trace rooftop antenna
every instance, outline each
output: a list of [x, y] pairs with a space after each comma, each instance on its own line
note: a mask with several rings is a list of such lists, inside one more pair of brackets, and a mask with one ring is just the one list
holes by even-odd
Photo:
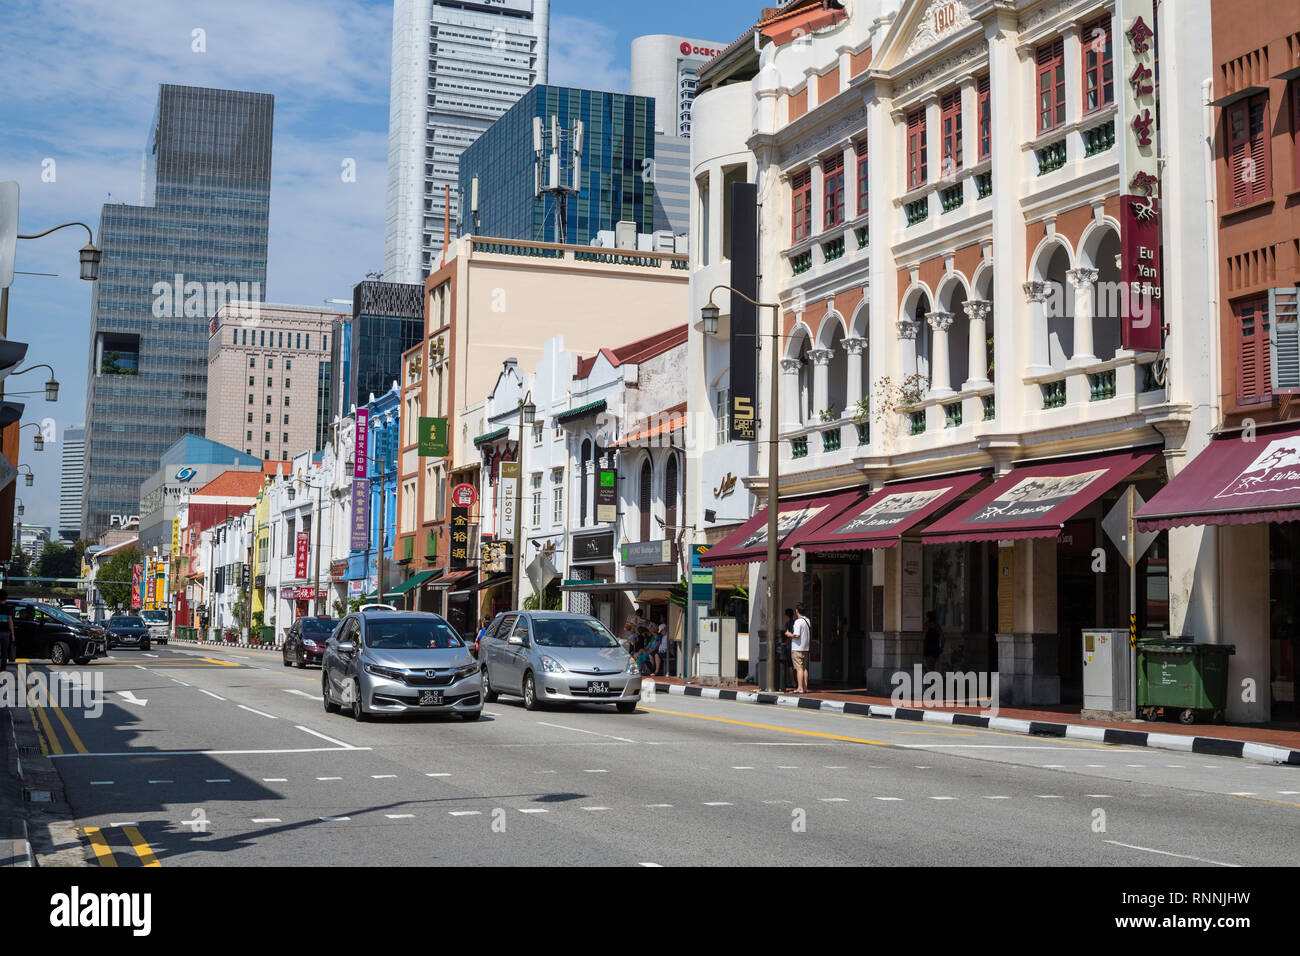
[[[557, 239], [560, 244], [567, 243], [567, 197], [579, 195], [581, 179], [581, 157], [584, 129], [582, 121], [576, 121], [571, 129], [560, 126], [558, 115], [552, 114], [549, 123], [549, 156], [542, 117], [534, 117], [533, 130], [535, 161], [535, 197], [552, 196], [554, 209], [556, 213]], [[566, 166], [570, 176], [564, 176]]]

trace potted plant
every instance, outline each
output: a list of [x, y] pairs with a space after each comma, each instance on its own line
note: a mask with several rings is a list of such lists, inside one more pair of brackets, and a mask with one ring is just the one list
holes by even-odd
[[827, 424], [832, 423], [838, 420], [839, 416], [833, 408], [828, 408], [820, 411], [819, 414], [820, 421]]
[[226, 643], [234, 644], [238, 642], [239, 637], [239, 633], [234, 627], [227, 627], [224, 631], [224, 639]]

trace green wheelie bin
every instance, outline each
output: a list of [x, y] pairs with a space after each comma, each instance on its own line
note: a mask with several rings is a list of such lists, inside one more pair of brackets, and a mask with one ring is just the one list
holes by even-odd
[[1190, 724], [1201, 718], [1222, 721], [1226, 704], [1228, 684], [1228, 656], [1235, 653], [1235, 645], [1198, 643], [1183, 639], [1144, 639], [1137, 643], [1138, 682], [1137, 693], [1138, 714], [1149, 719], [1159, 714], [1176, 714], [1181, 723]]

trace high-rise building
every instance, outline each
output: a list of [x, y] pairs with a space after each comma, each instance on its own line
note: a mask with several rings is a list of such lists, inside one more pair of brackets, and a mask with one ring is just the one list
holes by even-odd
[[[441, 261], [445, 220], [454, 239], [458, 217], [458, 165], [461, 154], [533, 84], [547, 82], [549, 0], [394, 0], [393, 40], [391, 66], [385, 274], [391, 282], [420, 283]], [[450, 187], [450, 206], [445, 201], [445, 188]]]
[[134, 516], [141, 482], [156, 469], [161, 454], [180, 434], [204, 430], [209, 318], [228, 301], [262, 301], [265, 288], [274, 97], [266, 94], [163, 84], [144, 157], [140, 205], [104, 204], [98, 233], [104, 259], [92, 295], [89, 375], [86, 402], [85, 486], [81, 535], [91, 537]]
[[347, 316], [343, 313], [309, 307], [262, 305], [253, 318], [240, 304], [223, 306], [210, 321], [205, 437], [263, 460], [291, 460], [295, 455], [323, 447], [330, 418], [331, 350], [339, 321]]
[[689, 230], [690, 134], [698, 68], [726, 48], [728, 44], [670, 35], [656, 34], [634, 38], [631, 45], [631, 92], [654, 99], [656, 121], [654, 161], [654, 231], [668, 230], [679, 236]]
[[402, 353], [422, 341], [424, 334], [423, 285], [373, 281], [364, 281], [354, 286], [353, 313], [349, 329], [348, 382], [340, 414], [347, 414], [352, 405], [364, 405], [374, 396], [379, 396], [390, 390], [394, 382], [400, 381]]
[[535, 184], [536, 158], [534, 120], [541, 120], [543, 140], [542, 177], [545, 181], [554, 135], [559, 135], [559, 184], [573, 187], [573, 148], [578, 121], [583, 124], [577, 193], [566, 195], [567, 223], [564, 242], [585, 245], [602, 230], [612, 230], [618, 221], [634, 221], [640, 234], [654, 231], [655, 103], [646, 97], [545, 85], [533, 87], [462, 155], [460, 166], [461, 195], [471, 194], [473, 181], [478, 179], [478, 211], [463, 203], [460, 233], [532, 241], [560, 242], [556, 194], [537, 194]]
[[63, 428], [62, 437], [60, 487], [60, 504], [58, 528], [59, 538], [73, 543], [81, 536], [84, 471], [85, 425]]

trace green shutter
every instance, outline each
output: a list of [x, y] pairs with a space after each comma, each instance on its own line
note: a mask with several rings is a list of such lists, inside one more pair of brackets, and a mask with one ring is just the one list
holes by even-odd
[[429, 558], [437, 558], [437, 549], [438, 535], [436, 530], [428, 530], [426, 537], [426, 547], [425, 556]]

